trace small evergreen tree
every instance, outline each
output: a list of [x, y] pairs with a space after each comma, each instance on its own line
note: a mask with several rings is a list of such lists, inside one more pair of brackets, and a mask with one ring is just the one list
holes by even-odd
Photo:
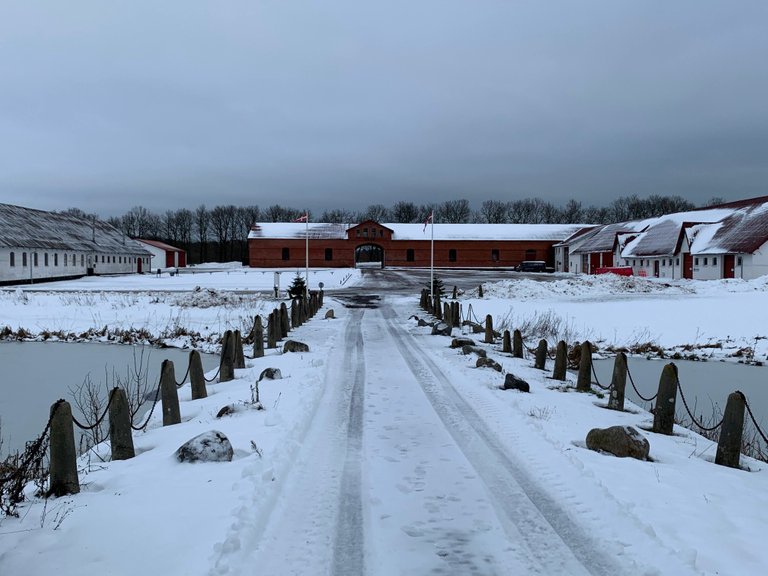
[[304, 298], [306, 294], [306, 288], [305, 279], [298, 273], [297, 273], [288, 289], [288, 292], [292, 299], [295, 298]]
[[[443, 282], [436, 274], [433, 279], [434, 284], [433, 285], [431, 294], [438, 294], [442, 297], [445, 293], [445, 290]], [[426, 286], [429, 291], [430, 287], [428, 282]]]

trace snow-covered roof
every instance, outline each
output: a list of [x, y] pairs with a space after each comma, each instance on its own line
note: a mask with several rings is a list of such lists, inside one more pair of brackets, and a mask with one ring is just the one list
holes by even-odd
[[717, 224], [695, 227], [691, 239], [691, 252], [695, 254], [726, 253], [749, 254], [756, 250], [768, 240], [768, 201], [760, 204], [746, 206], [732, 211], [732, 213]]
[[11, 248], [21, 248], [84, 251], [98, 253], [126, 253], [144, 255], [150, 254], [143, 246], [127, 237], [120, 231], [108, 223], [98, 220], [85, 219], [74, 214], [49, 212], [7, 204], [0, 204], [0, 246]]
[[[434, 228], [434, 240], [483, 240], [562, 241], [587, 226], [582, 224], [447, 224], [435, 223]], [[249, 234], [249, 238], [292, 239], [303, 239], [308, 229], [309, 238], [336, 239], [345, 239], [348, 228], [357, 227], [357, 223], [347, 224], [309, 223], [308, 227], [303, 223], [259, 223], [254, 226]], [[392, 240], [427, 240], [431, 238], [431, 224], [425, 228], [424, 224], [381, 223], [381, 225], [393, 231]]]
[[615, 240], [617, 235], [643, 230], [647, 225], [645, 221], [633, 221], [602, 226], [598, 227], [586, 234], [571, 245], [570, 253], [574, 254], [587, 253], [610, 252], [613, 250]]
[[134, 241], [151, 246], [155, 248], [163, 250], [167, 252], [185, 252], [182, 248], [175, 247], [160, 241], [155, 240], [143, 239], [138, 239], [138, 238]]

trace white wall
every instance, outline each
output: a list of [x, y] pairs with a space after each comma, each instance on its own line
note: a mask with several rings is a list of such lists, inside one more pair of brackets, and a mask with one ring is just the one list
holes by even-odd
[[[753, 279], [761, 276], [768, 275], [768, 242], [766, 242], [751, 255], [743, 255], [743, 267], [743, 279]], [[736, 264], [735, 276], [740, 278], [740, 267]]]

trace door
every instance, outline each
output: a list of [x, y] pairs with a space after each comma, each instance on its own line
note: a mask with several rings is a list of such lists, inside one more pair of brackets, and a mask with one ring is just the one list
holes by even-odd
[[689, 253], [685, 253], [683, 256], [683, 271], [682, 269], [683, 278], [688, 279], [693, 279], [693, 256]]
[[723, 259], [723, 278], [735, 278], [735, 256], [731, 254], [732, 255], [725, 255]]
[[658, 278], [660, 274], [660, 264], [659, 260], [654, 260], [654, 277]]
[[144, 260], [140, 257], [138, 257], [137, 260], [137, 271], [138, 273], [142, 273], [142, 260]]

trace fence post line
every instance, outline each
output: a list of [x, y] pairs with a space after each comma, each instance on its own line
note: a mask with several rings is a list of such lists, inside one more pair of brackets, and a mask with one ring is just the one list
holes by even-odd
[[135, 457], [135, 452], [131, 428], [131, 419], [130, 410], [126, 393], [123, 389], [116, 387], [110, 391], [109, 406], [109, 432], [112, 460], [125, 460]]
[[519, 329], [515, 329], [513, 333], [513, 346], [512, 351], [513, 357], [518, 358], [523, 358], [523, 344], [522, 335]]
[[192, 350], [189, 355], [189, 369], [191, 389], [191, 396], [192, 400], [207, 398], [207, 391], [203, 367], [201, 357], [197, 350]]
[[246, 368], [242, 340], [242, 336], [239, 329], [234, 331], [234, 336], [233, 359], [234, 368], [238, 369], [242, 369]]
[[741, 447], [744, 423], [746, 400], [744, 396], [739, 390], [729, 395], [723, 417], [722, 426], [718, 443], [715, 461], [716, 464], [739, 469], [740, 461]]
[[434, 315], [434, 313], [433, 300], [431, 295], [427, 295], [427, 306], [426, 310], [429, 314]]
[[485, 319], [485, 331], [484, 342], [490, 344], [494, 344], [493, 324], [492, 315], [488, 314]]
[[582, 343], [576, 389], [581, 392], [585, 392], [591, 390], [592, 366], [592, 351], [591, 344], [588, 340]]
[[291, 316], [291, 324], [294, 329], [300, 326], [300, 321], [299, 317], [297, 300], [294, 298], [292, 298], [290, 314]]
[[434, 315], [438, 320], [442, 320], [442, 309], [441, 296], [439, 292], [435, 292], [434, 303]]
[[552, 378], [561, 381], [566, 381], [567, 365], [567, 344], [562, 339], [558, 343], [556, 350], [556, 358]]
[[548, 344], [545, 339], [541, 339], [536, 350], [535, 361], [534, 367], [538, 369], [545, 370], [547, 356], [548, 350]]
[[50, 428], [50, 445], [49, 449], [50, 465], [50, 486], [49, 493], [58, 497], [70, 494], [77, 494], [80, 490], [77, 468], [77, 455], [75, 446], [73, 417], [70, 404], [64, 400], [60, 400], [52, 405], [50, 412], [51, 423]]
[[627, 358], [625, 352], [619, 352], [616, 356], [614, 366], [608, 405], [609, 409], [620, 411], [624, 411], [625, 391], [628, 368], [627, 370]]
[[457, 327], [461, 327], [461, 318], [460, 305], [458, 301], [453, 301], [452, 305], [453, 325]]
[[178, 390], [176, 385], [174, 365], [171, 360], [163, 360], [161, 367], [161, 379], [160, 383], [163, 418], [163, 426], [173, 425], [181, 422], [178, 394]]
[[664, 366], [660, 379], [654, 413], [653, 432], [669, 435], [673, 434], [675, 410], [678, 383], [678, 377], [677, 368], [674, 363], [670, 363]]
[[219, 378], [219, 382], [226, 382], [234, 379], [234, 368], [232, 356], [232, 348], [234, 345], [234, 338], [231, 330], [227, 330], [224, 335], [222, 343], [222, 347], [220, 359]]
[[420, 298], [419, 305], [422, 310], [426, 309], [425, 289], [422, 289], [420, 294]]
[[275, 323], [274, 314], [275, 313], [271, 312], [268, 317], [267, 332], [267, 348], [271, 349], [276, 348], [275, 327]]
[[253, 358], [259, 358], [264, 356], [264, 352], [263, 329], [262, 323], [260, 315], [257, 315], [254, 320], [254, 326], [253, 330], [254, 334], [253, 347]]
[[444, 320], [449, 327], [453, 327], [453, 315], [451, 311], [451, 305], [449, 302], [445, 302], [443, 305], [444, 310], [443, 311]]
[[323, 307], [324, 299], [324, 290], [320, 288], [318, 295], [318, 308], [322, 308]]

